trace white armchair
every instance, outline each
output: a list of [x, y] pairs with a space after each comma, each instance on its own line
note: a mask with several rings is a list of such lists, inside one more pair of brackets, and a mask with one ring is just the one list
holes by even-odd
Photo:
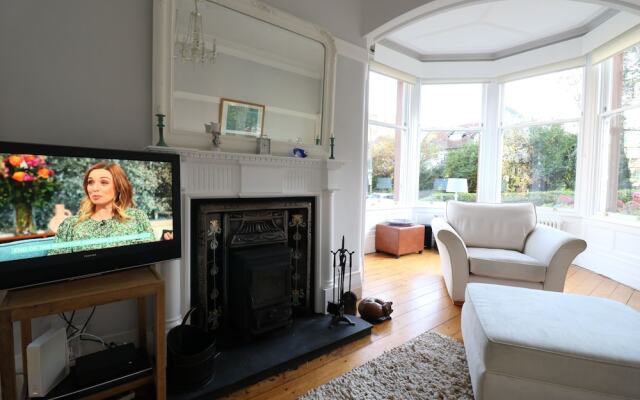
[[542, 225], [537, 225], [536, 208], [532, 203], [500, 204], [470, 203], [450, 201], [446, 204], [445, 218], [434, 218], [431, 224], [440, 255], [443, 275], [447, 289], [452, 300], [458, 304], [464, 302], [465, 289], [468, 282], [490, 283], [563, 292], [567, 269], [576, 256], [586, 249], [586, 242], [562, 231]]

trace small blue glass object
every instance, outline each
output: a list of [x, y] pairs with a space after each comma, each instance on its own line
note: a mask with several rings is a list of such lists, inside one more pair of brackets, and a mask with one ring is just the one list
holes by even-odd
[[307, 154], [305, 150], [301, 148], [295, 148], [294, 147], [293, 152], [294, 157], [302, 158], [306, 158], [307, 156]]

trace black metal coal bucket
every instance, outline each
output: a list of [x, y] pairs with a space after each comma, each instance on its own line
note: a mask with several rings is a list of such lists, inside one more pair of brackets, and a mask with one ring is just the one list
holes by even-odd
[[167, 377], [169, 388], [173, 390], [191, 389], [203, 386], [211, 380], [214, 374], [214, 363], [216, 355], [215, 337], [209, 332], [197, 326], [185, 324], [188, 318], [196, 308], [192, 308], [185, 316], [181, 325], [175, 327], [170, 330], [167, 337]]

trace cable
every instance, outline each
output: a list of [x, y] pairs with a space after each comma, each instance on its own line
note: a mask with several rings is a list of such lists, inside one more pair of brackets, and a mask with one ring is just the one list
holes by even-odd
[[[91, 342], [92, 341], [98, 342], [100, 343], [105, 347], [109, 347], [104, 341], [103, 339], [98, 336], [92, 334], [81, 332], [77, 334], [68, 338], [67, 343], [76, 338], [81, 338], [79, 339], [83, 340], [82, 337], [85, 336], [92, 338]], [[88, 340], [90, 339], [86, 339], [84, 340]]]
[[95, 312], [96, 308], [94, 305], [89, 316], [80, 330], [80, 333], [84, 333], [86, 330], [88, 324], [92, 318]]
[[[75, 335], [80, 330], [73, 324], [73, 320], [75, 316], [75, 311], [74, 309], [70, 318], [71, 319], [67, 318], [66, 314], [64, 313], [59, 314], [60, 318], [62, 318], [67, 324], [66, 329], [67, 337]], [[73, 332], [69, 332], [70, 329], [73, 329]]]

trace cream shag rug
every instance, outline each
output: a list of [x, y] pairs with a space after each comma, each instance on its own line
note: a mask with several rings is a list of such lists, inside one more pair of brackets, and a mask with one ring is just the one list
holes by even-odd
[[385, 399], [390, 400], [413, 399], [474, 399], [463, 345], [454, 340], [432, 332], [427, 332], [404, 344], [391, 350], [355, 369], [309, 392], [300, 398], [301, 400], [324, 399], [359, 399], [374, 400]]

